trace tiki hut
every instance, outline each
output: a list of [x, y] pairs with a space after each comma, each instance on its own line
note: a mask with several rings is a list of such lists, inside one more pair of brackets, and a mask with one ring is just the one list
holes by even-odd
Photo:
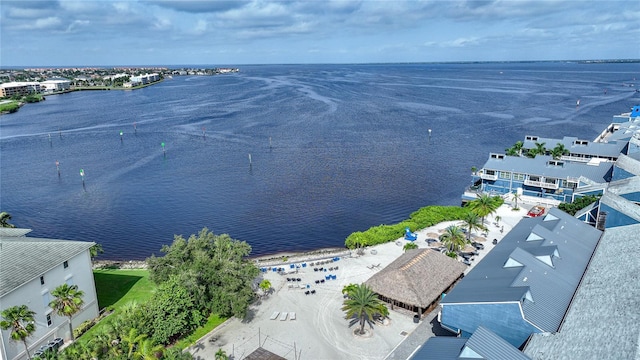
[[370, 278], [366, 283], [371, 289], [379, 295], [380, 299], [390, 304], [392, 309], [401, 308], [421, 315], [433, 309], [437, 304], [442, 294], [448, 292], [458, 280], [462, 278], [466, 265], [441, 253], [427, 248], [408, 250], [396, 260]]

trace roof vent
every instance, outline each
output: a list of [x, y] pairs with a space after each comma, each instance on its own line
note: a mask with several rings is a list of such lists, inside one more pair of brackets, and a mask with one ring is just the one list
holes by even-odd
[[536, 256], [536, 260], [537, 259], [546, 264], [552, 267], [553, 267], [553, 263], [551, 257], [552, 256], [546, 255], [542, 256]]

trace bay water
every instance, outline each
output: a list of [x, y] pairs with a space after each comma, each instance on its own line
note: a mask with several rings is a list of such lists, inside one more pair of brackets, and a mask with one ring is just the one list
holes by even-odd
[[307, 65], [242, 65], [238, 74], [211, 76], [177, 76], [143, 89], [124, 91], [85, 91], [49, 96], [41, 103], [24, 105], [17, 113], [0, 116], [0, 210], [9, 212], [16, 226], [33, 229], [29, 236], [100, 242], [106, 252], [100, 258], [118, 260], [143, 259], [172, 242], [175, 233], [188, 237], [204, 228], [249, 242], [255, 255], [343, 246], [349, 233], [403, 220], [420, 207], [430, 205], [459, 205], [461, 194], [470, 183], [470, 167], [481, 167], [491, 152], [500, 152], [528, 134], [549, 137], [575, 136], [592, 141], [616, 115], [640, 103], [636, 79], [640, 74], [639, 64], [592, 64], [565, 62], [536, 63]]

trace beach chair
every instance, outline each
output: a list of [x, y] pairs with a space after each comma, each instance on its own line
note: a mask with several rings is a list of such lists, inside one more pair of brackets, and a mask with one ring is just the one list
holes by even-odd
[[288, 315], [288, 313], [286, 312], [282, 312], [280, 315], [280, 321], [285, 321], [287, 319]]
[[295, 312], [291, 312], [289, 317], [291, 321], [292, 320], [296, 320], [296, 314]]
[[276, 312], [273, 312], [270, 318], [270, 320], [274, 320], [277, 319], [280, 313], [278, 311], [274, 311]]

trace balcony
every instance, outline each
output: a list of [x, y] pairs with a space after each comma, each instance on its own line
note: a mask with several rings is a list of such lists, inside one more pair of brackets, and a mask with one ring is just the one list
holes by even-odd
[[525, 179], [524, 184], [528, 186], [538, 187], [546, 189], [551, 189], [556, 190], [559, 188], [559, 184], [556, 182], [536, 181]]
[[494, 181], [498, 179], [498, 177], [497, 173], [489, 174], [488, 174], [484, 172], [480, 172], [479, 175], [481, 179], [485, 180], [489, 180]]

